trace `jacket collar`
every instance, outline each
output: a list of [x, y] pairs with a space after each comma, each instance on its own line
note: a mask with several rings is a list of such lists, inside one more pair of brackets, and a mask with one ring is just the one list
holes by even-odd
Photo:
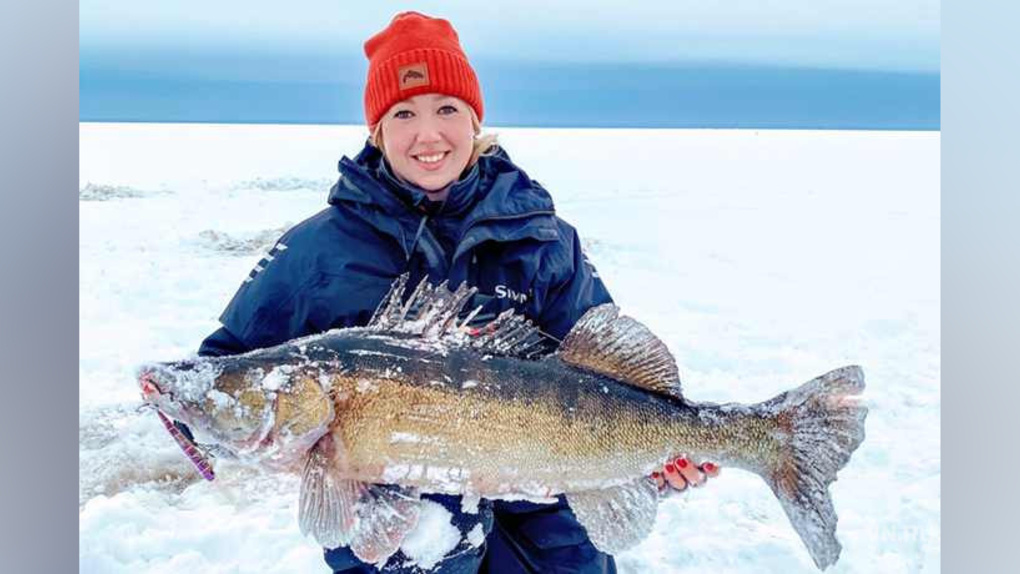
[[461, 215], [469, 211], [478, 200], [482, 189], [478, 184], [479, 170], [477, 164], [473, 166], [457, 181], [451, 184], [447, 199], [441, 202], [434, 202], [429, 200], [424, 190], [412, 184], [403, 181], [394, 174], [389, 163], [385, 158], [380, 158], [374, 165], [369, 167], [370, 173], [374, 173], [374, 179], [391, 192], [407, 206], [414, 210], [432, 215]]
[[[465, 222], [468, 227], [490, 220], [503, 220], [534, 215], [550, 215], [555, 212], [551, 196], [512, 162], [506, 152], [501, 149], [494, 154], [482, 156], [466, 175], [452, 185], [444, 212], [449, 212], [470, 209]], [[353, 202], [373, 207], [380, 217], [398, 217], [419, 213], [426, 196], [422, 190], [399, 180], [391, 173], [379, 150], [367, 142], [361, 152], [353, 159], [343, 156], [338, 165], [342, 177], [330, 192], [329, 203], [335, 205], [345, 202]]]

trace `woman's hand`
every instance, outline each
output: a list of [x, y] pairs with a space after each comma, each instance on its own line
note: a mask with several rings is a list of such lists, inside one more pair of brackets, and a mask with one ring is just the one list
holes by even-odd
[[685, 455], [681, 455], [667, 463], [662, 471], [653, 472], [651, 476], [659, 488], [660, 493], [667, 494], [686, 490], [690, 486], [696, 487], [704, 484], [708, 478], [717, 476], [720, 471], [719, 466], [711, 462], [705, 462], [697, 466]]

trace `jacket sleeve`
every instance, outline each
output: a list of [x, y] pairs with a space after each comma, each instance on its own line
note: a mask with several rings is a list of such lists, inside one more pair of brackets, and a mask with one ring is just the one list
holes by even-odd
[[235, 336], [225, 327], [221, 327], [207, 337], [201, 343], [198, 353], [201, 356], [222, 356], [238, 354], [246, 352], [250, 350], [242, 341]]
[[272, 346], [296, 338], [326, 331], [332, 328], [366, 324], [391, 282], [384, 278], [332, 275], [306, 271], [303, 276], [287, 276], [275, 268], [266, 268], [255, 281], [244, 284], [234, 296], [220, 318], [222, 326], [203, 341], [199, 351], [199, 355], [214, 356], [235, 354]]
[[575, 229], [559, 219], [563, 243], [566, 247], [565, 265], [554, 265], [561, 271], [548, 286], [544, 304], [538, 318], [539, 328], [561, 341], [586, 311], [593, 307], [613, 301], [594, 266], [584, 254], [579, 237]]
[[295, 338], [326, 331], [332, 328], [355, 326], [367, 322], [378, 303], [389, 288], [392, 278], [384, 261], [372, 268], [375, 274], [361, 269], [351, 270], [365, 255], [352, 256], [346, 235], [335, 229], [322, 216], [316, 216], [294, 228], [282, 237], [268, 255], [258, 262], [243, 282], [219, 318], [222, 327], [204, 340], [198, 354], [209, 356], [233, 354], [276, 345]]
[[221, 327], [210, 335], [201, 344], [198, 355], [207, 356], [231, 355], [273, 345], [310, 333], [303, 327], [309, 323], [308, 286], [307, 277], [297, 276], [278, 266], [267, 266], [257, 277], [242, 284], [220, 317]]

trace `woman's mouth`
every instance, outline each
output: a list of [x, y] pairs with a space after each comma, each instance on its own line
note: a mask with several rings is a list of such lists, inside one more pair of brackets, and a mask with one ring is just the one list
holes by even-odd
[[446, 158], [450, 153], [449, 151], [443, 151], [441, 152], [432, 152], [414, 155], [411, 156], [415, 161], [417, 165], [426, 170], [434, 170], [438, 169], [443, 165]]

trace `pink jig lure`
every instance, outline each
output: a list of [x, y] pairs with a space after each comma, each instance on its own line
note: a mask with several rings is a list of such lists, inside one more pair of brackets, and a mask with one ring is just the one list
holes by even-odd
[[211, 481], [216, 477], [210, 464], [206, 458], [196, 447], [192, 441], [187, 438], [180, 429], [179, 429], [161, 412], [157, 410], [157, 414], [167, 430], [199, 472], [206, 480]]

